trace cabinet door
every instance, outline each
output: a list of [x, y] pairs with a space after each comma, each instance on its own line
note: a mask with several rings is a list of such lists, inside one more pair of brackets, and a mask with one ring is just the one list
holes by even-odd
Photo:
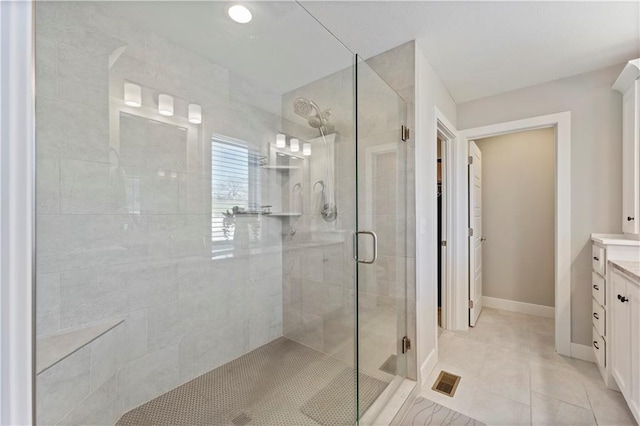
[[629, 381], [631, 372], [630, 345], [630, 327], [629, 302], [623, 302], [623, 296], [626, 300], [627, 294], [627, 279], [613, 270], [611, 274], [612, 299], [608, 306], [610, 307], [611, 323], [611, 338], [609, 343], [611, 346], [611, 373], [623, 394], [627, 396], [630, 390]]
[[640, 92], [640, 83], [637, 79], [623, 97], [623, 162], [622, 166], [623, 172], [623, 219], [623, 233], [640, 234], [640, 219], [639, 215], [640, 205], [640, 115], [639, 100]]
[[628, 401], [632, 411], [637, 418], [640, 413], [640, 287], [629, 282], [627, 285], [627, 296], [630, 302], [626, 303], [630, 314], [630, 330], [631, 334], [630, 339], [631, 371], [630, 379], [631, 395], [631, 399]]

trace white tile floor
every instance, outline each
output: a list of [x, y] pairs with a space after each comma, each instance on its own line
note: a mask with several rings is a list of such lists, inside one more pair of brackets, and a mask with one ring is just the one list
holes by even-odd
[[[476, 327], [464, 332], [443, 331], [439, 338], [439, 362], [419, 395], [490, 425], [636, 425], [633, 417], [620, 393], [606, 389], [595, 364], [560, 356], [554, 350], [554, 323], [551, 319], [485, 308], [480, 317]], [[430, 390], [440, 370], [446, 370], [462, 377], [454, 398]]]

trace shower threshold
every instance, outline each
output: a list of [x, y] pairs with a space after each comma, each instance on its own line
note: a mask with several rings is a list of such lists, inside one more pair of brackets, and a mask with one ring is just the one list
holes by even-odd
[[[352, 425], [356, 423], [355, 371], [353, 366], [345, 362], [284, 337], [281, 337], [192, 380], [124, 414], [116, 424], [121, 426], [158, 425], [225, 425], [234, 426], [257, 425], [289, 425], [293, 426], [312, 425], [332, 426], [337, 425]], [[391, 376], [376, 374], [368, 375], [361, 372], [359, 377], [360, 385], [360, 410], [364, 413], [382, 393], [389, 383]]]

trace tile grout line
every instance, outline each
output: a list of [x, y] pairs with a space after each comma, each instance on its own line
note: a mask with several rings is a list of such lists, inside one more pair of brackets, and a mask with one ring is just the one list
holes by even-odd
[[587, 397], [587, 400], [589, 403], [590, 410], [594, 421], [596, 425], [597, 426], [598, 425], [598, 421], [595, 415], [595, 413], [593, 409], [593, 404], [592, 406], [591, 398], [584, 385], [585, 384], [582, 384], [583, 390], [584, 390]]

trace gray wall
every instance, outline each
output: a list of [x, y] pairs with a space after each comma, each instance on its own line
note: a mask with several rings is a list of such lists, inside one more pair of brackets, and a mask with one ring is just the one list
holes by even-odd
[[482, 153], [482, 236], [487, 239], [483, 244], [483, 295], [496, 298], [554, 307], [555, 223], [555, 134], [554, 128], [546, 128], [482, 139], [476, 141]]
[[571, 239], [573, 261], [571, 270], [572, 302], [572, 342], [589, 345], [591, 340], [591, 289], [590, 234], [594, 232], [605, 233], [621, 233], [621, 161], [622, 127], [621, 95], [610, 88], [624, 65], [619, 65], [604, 69], [530, 87], [458, 105], [458, 128], [463, 129], [565, 111], [571, 111], [572, 148], [571, 153], [572, 186], [571, 191], [572, 222]]
[[437, 179], [437, 145], [435, 115], [437, 108], [455, 127], [457, 119], [457, 106], [436, 73], [431, 66], [420, 45], [416, 43], [415, 63], [416, 67], [415, 82], [415, 161], [413, 165], [415, 182], [423, 182], [422, 187], [418, 187], [415, 193], [415, 226], [418, 230], [416, 234], [416, 290], [417, 345], [418, 368], [426, 376], [435, 365], [437, 342], [437, 316], [435, 310], [437, 306], [437, 231], [437, 187], [435, 183]]

